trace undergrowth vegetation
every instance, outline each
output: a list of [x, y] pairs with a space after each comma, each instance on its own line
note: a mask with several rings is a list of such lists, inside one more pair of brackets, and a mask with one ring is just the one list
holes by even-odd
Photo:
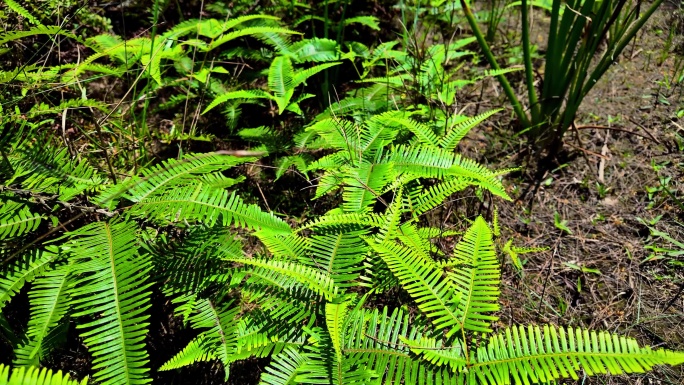
[[[643, 373], [660, 366], [684, 364], [684, 351], [642, 344], [625, 333], [535, 320], [509, 324], [500, 320], [502, 283], [509, 263], [522, 272], [521, 255], [546, 251], [545, 247], [526, 247], [503, 230], [498, 208], [518, 198], [506, 178], [521, 168], [493, 166], [497, 162], [463, 153], [463, 142], [509, 106], [497, 102], [466, 109], [463, 96], [499, 78], [526, 130], [556, 153], [593, 81], [601, 76], [650, 14], [605, 13], [613, 2], [584, 2], [583, 8], [552, 2], [551, 32], [573, 30], [568, 39], [548, 48], [543, 90], [537, 98], [529, 40], [525, 44], [524, 67], [500, 68], [488, 44], [497, 40], [497, 23], [516, 7], [495, 2], [473, 13], [467, 2], [427, 1], [372, 2], [340, 1], [202, 2], [202, 12], [189, 11], [201, 3], [189, 1], [90, 6], [55, 0], [33, 3], [8, 0], [0, 8], [4, 29], [0, 40], [0, 384], [124, 384], [173, 383], [173, 375], [215, 361], [223, 368], [218, 383], [253, 372], [249, 380], [265, 384], [545, 384], [597, 375]], [[529, 119], [507, 79], [523, 76], [529, 91]], [[168, 351], [154, 336], [172, 318], [177, 338]], [[450, 220], [434, 221], [445, 212], [449, 218], [454, 197], [464, 197], [467, 207]], [[585, 75], [599, 44], [618, 47], [606, 50], [592, 75]], [[79, 368], [64, 363], [70, 351], [78, 351]], [[564, 77], [558, 84], [548, 80], [558, 67]], [[393, 25], [380, 10], [391, 10], [398, 21]], [[603, 9], [585, 26], [586, 12]], [[484, 69], [481, 48], [494, 69]], [[528, 3], [522, 0], [522, 18], [528, 17]], [[486, 36], [477, 26], [489, 20]], [[621, 23], [638, 21], [628, 32]], [[463, 29], [469, 21], [474, 35]]]

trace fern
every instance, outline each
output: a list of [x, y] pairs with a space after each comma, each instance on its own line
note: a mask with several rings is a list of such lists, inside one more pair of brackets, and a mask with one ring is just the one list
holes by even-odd
[[0, 385], [83, 385], [87, 384], [87, 378], [85, 378], [80, 382], [71, 379], [69, 376], [65, 375], [60, 371], [54, 372], [51, 370], [44, 368], [31, 367], [27, 368], [22, 367], [13, 369], [12, 370], [7, 366], [0, 364]]
[[35, 231], [40, 224], [43, 216], [39, 214], [32, 213], [27, 206], [17, 202], [9, 200], [7, 196], [0, 196], [4, 203], [0, 208], [0, 240], [10, 238], [18, 237], [30, 232]]
[[50, 347], [49, 338], [57, 331], [56, 327], [69, 310], [70, 300], [70, 282], [69, 277], [71, 269], [69, 265], [61, 265], [53, 270], [49, 271], [36, 279], [29, 294], [31, 306], [31, 314], [26, 335], [27, 342], [14, 351], [16, 358], [13, 364], [21, 366], [37, 366]]
[[78, 274], [79, 278], [75, 280], [71, 294], [74, 298], [73, 304], [77, 311], [73, 317], [88, 317], [99, 316], [95, 320], [77, 325], [85, 342], [93, 356], [94, 379], [104, 384], [144, 384], [150, 381], [146, 374], [149, 370], [146, 366], [148, 359], [144, 341], [148, 325], [147, 320], [149, 316], [146, 312], [150, 305], [150, 283], [145, 281], [151, 267], [149, 255], [139, 254], [136, 247], [136, 225], [131, 222], [116, 222], [110, 223], [96, 222], [81, 228], [70, 234], [71, 240], [67, 248], [71, 255], [74, 274]]
[[506, 328], [504, 332], [491, 337], [486, 345], [479, 348], [469, 367], [468, 381], [472, 382], [476, 380], [485, 385], [504, 384], [510, 383], [512, 377], [515, 384], [544, 383], [563, 378], [579, 379], [578, 371], [583, 370], [587, 375], [604, 374], [641, 373], [651, 369], [655, 365], [678, 365], [684, 363], [684, 354], [661, 349], [641, 348], [634, 339], [619, 336], [605, 332], [598, 333], [580, 329], [567, 329], [546, 325], [542, 327], [536, 326]]

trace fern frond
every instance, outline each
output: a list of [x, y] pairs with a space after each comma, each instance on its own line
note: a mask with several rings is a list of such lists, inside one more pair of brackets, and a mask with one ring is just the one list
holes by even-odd
[[346, 315], [348, 311], [348, 302], [343, 302], [341, 303], [326, 303], [325, 308], [325, 314], [326, 324], [336, 357], [337, 362], [341, 363], [343, 359], [342, 351], [343, 328], [345, 321]]
[[362, 229], [361, 231], [331, 232], [327, 234], [311, 236], [309, 246], [310, 254], [299, 259], [304, 263], [310, 266], [326, 271], [333, 279], [338, 287], [351, 287], [359, 277], [363, 267], [362, 262], [368, 250], [367, 244], [360, 237], [368, 233]]
[[499, 282], [500, 278], [499, 263], [496, 257], [491, 231], [482, 217], [477, 217], [474, 223], [466, 232], [462, 240], [456, 245], [454, 255], [445, 266], [454, 268], [449, 274], [449, 278], [453, 281], [454, 285], [461, 294], [461, 299], [459, 303], [460, 319], [465, 329], [481, 332], [491, 332], [490, 322], [495, 321], [498, 317], [484, 314], [498, 311]]
[[371, 243], [371, 247], [378, 252], [382, 259], [397, 278], [403, 287], [417, 303], [420, 310], [431, 319], [436, 331], [450, 328], [446, 336], [451, 336], [463, 327], [461, 314], [458, 305], [462, 297], [448, 279], [443, 279], [440, 269], [433, 263], [425, 259], [409, 248], [388, 242], [382, 243]]
[[411, 351], [418, 356], [434, 365], [439, 366], [447, 365], [454, 372], [459, 372], [463, 370], [467, 361], [464, 356], [462, 347], [458, 345], [450, 347], [444, 347], [436, 338], [423, 338], [419, 340], [411, 340], [400, 336], [401, 341], [410, 347]]
[[287, 223], [271, 214], [262, 211], [258, 206], [245, 204], [234, 192], [229, 194], [226, 190], [213, 189], [201, 183], [197, 183], [196, 185], [178, 188], [151, 198], [137, 204], [129, 210], [131, 214], [158, 221], [175, 223], [185, 221], [199, 221], [211, 226], [219, 222], [224, 226], [234, 225], [250, 229], [266, 229], [270, 231], [285, 234], [292, 231]]
[[347, 26], [354, 23], [363, 25], [368, 27], [379, 32], [380, 28], [377, 17], [371, 16], [356, 16], [358, 17], [346, 18], [344, 21], [344, 25]]
[[580, 377], [579, 370], [584, 371], [588, 375], [603, 374], [642, 373], [650, 370], [656, 365], [678, 365], [684, 363], [684, 353], [662, 349], [654, 350], [649, 347], [640, 347], [634, 339], [605, 332], [598, 333], [584, 329], [566, 329], [559, 327], [546, 325], [542, 328], [530, 325], [526, 328], [521, 326], [514, 326], [490, 338], [489, 343], [478, 348], [468, 367], [468, 384], [477, 381], [482, 385], [546, 383], [563, 378], [573, 378], [576, 382]]
[[25, 234], [36, 230], [44, 216], [32, 213], [26, 205], [11, 200], [6, 196], [0, 196], [3, 203], [0, 207], [0, 240], [21, 236]]
[[[228, 260], [268, 271], [276, 279], [283, 282], [282, 278], [285, 277], [303, 285], [317, 294], [323, 296], [326, 300], [330, 300], [336, 296], [338, 289], [335, 285], [334, 280], [326, 273], [301, 264], [290, 262], [253, 258], [239, 258], [229, 257]], [[286, 289], [294, 287], [292, 283], [281, 283], [279, 285]]]
[[228, 33], [222, 35], [211, 42], [207, 49], [209, 51], [215, 49], [219, 46], [227, 42], [235, 39], [240, 37], [254, 35], [277, 34], [287, 35], [288, 34], [300, 34], [299, 32], [293, 31], [289, 29], [277, 27], [247, 27], [242, 29], [241, 29]]
[[288, 385], [294, 382], [294, 379], [302, 365], [306, 361], [306, 357], [301, 355], [298, 351], [292, 348], [288, 348], [273, 357], [271, 363], [266, 367], [261, 375], [260, 381], [260, 385]]
[[214, 99], [202, 112], [202, 114], [205, 114], [217, 106], [229, 100], [240, 99], [250, 100], [263, 99], [273, 99], [273, 97], [267, 93], [261, 90], [239, 90], [235, 91], [231, 91], [223, 93]]
[[294, 79], [294, 70], [290, 58], [286, 56], [278, 56], [273, 61], [268, 72], [268, 88], [274, 93], [276, 102], [279, 108], [280, 115], [284, 111], [293, 95], [295, 86]]
[[44, 354], [49, 351], [48, 336], [66, 314], [69, 309], [69, 288], [70, 282], [68, 278], [70, 271], [70, 266], [65, 264], [57, 267], [53, 270], [49, 271], [36, 279], [29, 294], [29, 298], [31, 306], [31, 315], [29, 319], [26, 335], [26, 342], [14, 351], [16, 357], [14, 364], [20, 366], [38, 366]]
[[10, 9], [19, 14], [33, 24], [38, 26], [42, 25], [38, 19], [26, 9], [20, 5], [20, 4], [13, 0], [5, 0], [5, 5], [7, 5]]
[[23, 367], [11, 369], [7, 366], [0, 364], [0, 385], [87, 385], [87, 377], [80, 382], [71, 379], [68, 375], [64, 374], [60, 371], [55, 372], [47, 368], [29, 367]]
[[95, 191], [101, 188], [103, 180], [95, 168], [90, 165], [86, 160], [73, 159], [65, 147], [57, 152], [38, 145], [20, 148], [8, 156], [15, 172], [11, 179], [6, 182], [7, 185], [14, 184], [20, 184], [23, 188], [45, 193], [58, 194], [61, 200], [67, 201], [79, 194], [89, 191]]
[[195, 364], [196, 362], [209, 361], [217, 358], [211, 351], [207, 351], [203, 348], [207, 345], [203, 334], [200, 334], [198, 337], [191, 340], [185, 348], [163, 364], [158, 370], [161, 371], [165, 371], [177, 369]]
[[473, 117], [471, 117], [453, 127], [439, 141], [439, 146], [448, 150], [453, 150], [460, 142], [470, 130], [496, 113], [500, 112], [502, 109], [494, 109], [496, 110], [491, 110]]
[[74, 317], [98, 317], [92, 321], [78, 325], [85, 343], [93, 357], [94, 379], [103, 384], [145, 384], [151, 381], [147, 374], [148, 356], [144, 341], [147, 330], [149, 314], [145, 314], [150, 305], [150, 283], [146, 282], [151, 267], [150, 256], [138, 254], [136, 242], [136, 224], [132, 222], [95, 222], [69, 234], [71, 239], [65, 247], [72, 256], [74, 273], [80, 276], [74, 280], [74, 287], [71, 292], [77, 312]]
[[255, 157], [237, 157], [213, 153], [187, 155], [181, 159], [170, 159], [158, 165], [143, 170], [140, 177], [132, 179], [119, 188], [126, 192], [125, 197], [133, 202], [141, 202], [154, 196], [175, 188], [186, 185], [193, 185], [199, 176], [215, 175], [221, 171], [246, 162], [255, 161]]
[[23, 287], [26, 282], [31, 282], [35, 277], [44, 273], [49, 267], [51, 263], [59, 258], [58, 254], [52, 251], [42, 250], [33, 250], [24, 255], [19, 257], [19, 260], [9, 265], [0, 275], [0, 309]]
[[312, 38], [310, 39], [305, 39], [290, 45], [287, 49], [287, 53], [293, 57], [298, 62], [318, 62], [340, 60], [337, 41], [323, 38]]
[[11, 31], [0, 35], [0, 45], [4, 44], [8, 42], [18, 40], [26, 37], [40, 35], [61, 35], [75, 39], [75, 40], [79, 40], [76, 36], [72, 34], [58, 26], [48, 26], [38, 25], [28, 30], [22, 31]]

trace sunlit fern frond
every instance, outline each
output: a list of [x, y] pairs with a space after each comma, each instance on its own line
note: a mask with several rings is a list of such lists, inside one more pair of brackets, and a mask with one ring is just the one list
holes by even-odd
[[327, 272], [333, 279], [336, 285], [341, 288], [354, 286], [360, 275], [363, 270], [363, 260], [369, 248], [361, 237], [367, 234], [367, 230], [353, 230], [355, 231], [335, 232], [313, 235], [310, 239], [310, 243], [307, 254], [300, 258], [300, 262]]
[[146, 311], [150, 308], [149, 273], [152, 267], [149, 255], [138, 253], [136, 237], [137, 227], [134, 221], [117, 222], [95, 222], [70, 233], [70, 241], [64, 247], [70, 255], [74, 272], [78, 277], [74, 281], [71, 293], [77, 313], [73, 315], [81, 320], [77, 326], [93, 358], [94, 379], [103, 384], [144, 384], [152, 381], [148, 376], [148, 356], [144, 341], [147, 331], [149, 315]]
[[0, 240], [20, 237], [30, 232], [35, 231], [40, 224], [44, 216], [31, 212], [28, 206], [19, 202], [10, 199], [14, 198], [6, 195], [0, 195], [0, 200], [3, 204], [0, 207]]
[[246, 204], [235, 192], [230, 193], [222, 189], [211, 188], [201, 183], [196, 184], [170, 190], [138, 203], [129, 210], [131, 214], [159, 222], [166, 223], [201, 222], [209, 226], [219, 223], [224, 226], [233, 225], [250, 229], [263, 229], [284, 234], [288, 233], [292, 230], [287, 223], [272, 214], [262, 211], [258, 206]]
[[0, 364], [0, 385], [87, 385], [87, 377], [80, 382], [72, 379], [67, 375], [59, 371], [55, 372], [47, 368], [29, 367], [21, 367], [12, 369], [8, 366]]
[[141, 174], [103, 192], [97, 199], [102, 202], [115, 200], [122, 196], [133, 202], [142, 202], [177, 188], [195, 184], [197, 179], [210, 175], [215, 175], [227, 169], [245, 162], [253, 161], [257, 158], [249, 157], [237, 157], [213, 153], [187, 155], [181, 159], [171, 159], [154, 166], [144, 169]]
[[634, 339], [606, 332], [599, 332], [545, 325], [543, 326], [514, 326], [491, 337], [488, 343], [479, 347], [468, 365], [468, 383], [477, 382], [482, 385], [546, 383], [564, 378], [571, 378], [578, 381], [584, 372], [588, 376], [609, 373], [615, 375], [625, 373], [642, 373], [650, 370], [657, 365], [678, 365], [684, 363], [684, 353], [662, 349], [654, 350], [649, 347], [640, 347]]
[[446, 149], [451, 150], [455, 149], [460, 142], [471, 129], [501, 110], [496, 108], [495, 110], [491, 110], [473, 117], [471, 117], [462, 122], [461, 122], [450, 128], [448, 132], [439, 140], [439, 146]]
[[337, 286], [331, 276], [325, 272], [299, 263], [272, 259], [256, 258], [243, 258], [229, 257], [228, 260], [248, 266], [246, 269], [246, 273], [258, 274], [264, 279], [271, 280], [276, 285], [286, 290], [295, 289], [300, 285], [329, 300], [335, 296], [338, 290]]
[[482, 217], [478, 217], [465, 234], [462, 240], [456, 245], [453, 257], [443, 265], [450, 270], [449, 277], [461, 295], [461, 299], [458, 305], [460, 313], [460, 321], [466, 329], [481, 332], [491, 332], [490, 323], [499, 318], [488, 314], [499, 310], [498, 300], [500, 292], [499, 288], [500, 276], [499, 263], [496, 255], [491, 231]]
[[431, 320], [436, 330], [443, 330], [448, 329], [447, 336], [451, 336], [463, 327], [463, 322], [458, 305], [461, 299], [461, 295], [450, 281], [444, 278], [438, 265], [408, 247], [391, 242], [375, 243], [371, 242], [371, 246], [379, 255], [399, 281], [404, 289], [408, 292], [417, 304], [418, 308]]
[[57, 194], [60, 200], [67, 201], [79, 194], [90, 191], [98, 191], [105, 179], [85, 160], [73, 158], [66, 148], [59, 150], [53, 150], [43, 146], [26, 144], [21, 146], [7, 156], [15, 173], [4, 184], [13, 185], [38, 193]]

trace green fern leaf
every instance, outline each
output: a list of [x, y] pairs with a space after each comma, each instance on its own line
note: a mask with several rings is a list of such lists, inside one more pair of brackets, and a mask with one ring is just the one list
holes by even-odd
[[146, 282], [151, 266], [149, 255], [139, 255], [136, 246], [136, 226], [134, 222], [123, 222], [113, 223], [95, 222], [69, 234], [71, 239], [66, 247], [72, 256], [74, 273], [79, 275], [71, 292], [77, 312], [74, 317], [97, 317], [92, 321], [78, 325], [85, 343], [93, 357], [94, 379], [103, 384], [145, 384], [151, 381], [147, 374], [149, 370], [146, 366], [148, 359], [144, 341], [147, 330], [149, 314], [145, 314], [150, 305], [150, 283]]
[[343, 359], [342, 350], [343, 327], [348, 309], [348, 302], [343, 302], [341, 303], [326, 303], [325, 308], [325, 313], [326, 323], [335, 354], [337, 362], [341, 363]]
[[285, 28], [273, 27], [247, 27], [245, 28], [228, 33], [222, 35], [211, 42], [207, 49], [209, 51], [215, 49], [221, 45], [225, 43], [240, 37], [253, 35], [272, 34], [299, 34], [299, 32], [293, 31]]
[[40, 26], [42, 25], [39, 20], [35, 17], [27, 10], [14, 0], [5, 0], [5, 5], [7, 5], [10, 9], [19, 14], [25, 18], [30, 22], [35, 25]]
[[20, 366], [39, 366], [40, 361], [49, 350], [49, 333], [53, 332], [58, 323], [66, 314], [69, 309], [69, 279], [70, 265], [61, 265], [37, 278], [34, 283], [29, 295], [31, 307], [31, 313], [25, 338], [26, 342], [14, 351], [16, 357], [14, 364]]
[[273, 61], [269, 68], [268, 77], [268, 86], [270, 90], [275, 96], [275, 100], [279, 108], [279, 112], [281, 115], [289, 103], [293, 95], [295, 86], [294, 79], [294, 70], [290, 58], [286, 56], [278, 56]]
[[501, 110], [502, 109], [495, 109], [470, 118], [458, 124], [454, 127], [452, 127], [448, 133], [440, 139], [439, 146], [448, 150], [453, 150], [471, 129]]
[[434, 365], [439, 366], [448, 365], [452, 371], [459, 372], [463, 370], [467, 361], [464, 356], [462, 347], [458, 345], [451, 347], [443, 347], [437, 339], [431, 338], [423, 338], [417, 341], [412, 340], [399, 336], [400, 340], [409, 346], [412, 352]]
[[[253, 258], [241, 258], [229, 257], [228, 260], [245, 265], [252, 266], [259, 269], [264, 269], [277, 276], [290, 278], [298, 283], [303, 285], [317, 294], [323, 296], [327, 300], [331, 300], [335, 297], [338, 290], [332, 278], [327, 274], [316, 269], [311, 268], [307, 266], [291, 262]], [[293, 287], [292, 284], [280, 284], [285, 289]]]
[[371, 242], [371, 247], [378, 252], [382, 259], [397, 278], [403, 287], [417, 303], [420, 310], [431, 318], [436, 330], [450, 329], [447, 333], [448, 338], [463, 327], [462, 318], [458, 306], [461, 299], [460, 293], [454, 288], [449, 280], [443, 279], [440, 269], [434, 263], [422, 257], [411, 249], [400, 245], [387, 242], [379, 244]]
[[271, 363], [265, 368], [260, 380], [260, 385], [288, 385], [293, 383], [296, 375], [306, 359], [306, 357], [301, 355], [296, 349], [288, 348], [273, 357]]
[[614, 375], [625, 373], [642, 373], [650, 370], [656, 365], [678, 365], [684, 363], [684, 353], [661, 349], [653, 350], [649, 347], [640, 347], [634, 339], [604, 332], [598, 332], [579, 329], [565, 329], [561, 327], [545, 325], [543, 329], [538, 326], [515, 326], [491, 337], [488, 344], [479, 347], [468, 365], [468, 383], [478, 382], [483, 385], [514, 384], [546, 383], [563, 378], [571, 378], [578, 381], [581, 376], [580, 370], [589, 375], [604, 374], [608, 372]]
[[151, 198], [137, 204], [129, 210], [131, 214], [157, 221], [175, 223], [185, 221], [199, 221], [211, 226], [220, 221], [223, 226], [234, 225], [250, 229], [267, 229], [273, 232], [284, 234], [291, 233], [291, 229], [287, 223], [271, 214], [262, 211], [258, 206], [245, 204], [234, 192], [229, 194], [226, 190], [215, 189], [198, 182], [195, 186], [180, 187]]
[[344, 21], [344, 25], [347, 26], [351, 24], [360, 24], [368, 27], [379, 32], [380, 28], [377, 17], [371, 16], [356, 16], [358, 17], [346, 18]]
[[56, 253], [51, 251], [32, 250], [27, 255], [21, 256], [19, 260], [9, 265], [0, 275], [0, 309], [23, 287], [26, 282], [31, 282], [35, 277], [44, 273], [50, 267], [48, 266], [60, 256]]
[[290, 45], [285, 51], [284, 53], [292, 56], [296, 62], [314, 62], [333, 61], [340, 60], [337, 41], [323, 38], [312, 38], [310, 39], [305, 39]]
[[213, 100], [202, 112], [203, 115], [217, 106], [229, 100], [240, 99], [252, 100], [261, 99], [271, 99], [275, 100], [272, 96], [265, 92], [260, 90], [240, 90], [236, 91], [232, 91], [223, 93]]
[[0, 240], [21, 236], [25, 234], [36, 230], [43, 218], [42, 215], [30, 212], [29, 208], [21, 203], [12, 201], [5, 197], [0, 196], [4, 204], [0, 208]]
[[87, 384], [87, 377], [80, 382], [73, 380], [68, 376], [59, 371], [55, 372], [47, 368], [29, 367], [27, 368], [23, 367], [12, 369], [10, 372], [10, 367], [0, 364], [0, 385], [83, 385]]
[[500, 279], [499, 263], [496, 256], [491, 231], [482, 217], [478, 217], [455, 248], [454, 256], [447, 262], [445, 266], [454, 268], [449, 274], [449, 278], [453, 281], [454, 285], [461, 294], [461, 299], [459, 303], [460, 321], [466, 329], [481, 332], [491, 332], [490, 323], [499, 317], [484, 314], [498, 311], [499, 307], [497, 302], [500, 293], [498, 287]]
[[201, 335], [190, 341], [186, 347], [180, 352], [175, 355], [161, 366], [158, 370], [161, 371], [165, 371], [177, 369], [195, 364], [197, 362], [208, 361], [218, 358], [211, 352], [205, 351], [206, 342], [204, 340], [204, 335]]

